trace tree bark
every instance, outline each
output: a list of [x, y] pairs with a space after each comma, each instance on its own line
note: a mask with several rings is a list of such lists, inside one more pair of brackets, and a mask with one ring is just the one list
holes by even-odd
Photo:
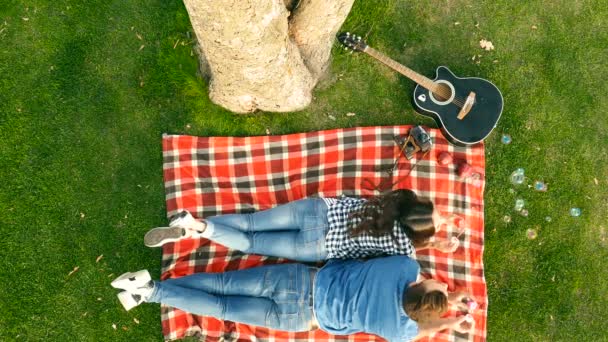
[[336, 34], [350, 11], [352, 7], [354, 0], [331, 1], [332, 0], [302, 0], [290, 20], [290, 34], [298, 46], [305, 64], [312, 74], [316, 82], [323, 74], [329, 65], [331, 49], [335, 40]]
[[[207, 63], [210, 75], [209, 94], [211, 101], [236, 113], [248, 113], [258, 110], [281, 112], [301, 110], [311, 103], [313, 88], [328, 65], [334, 37], [349, 11], [354, 0], [304, 0], [300, 2], [288, 0], [184, 0], [202, 53], [201, 63]], [[289, 8], [294, 8], [290, 18]]]

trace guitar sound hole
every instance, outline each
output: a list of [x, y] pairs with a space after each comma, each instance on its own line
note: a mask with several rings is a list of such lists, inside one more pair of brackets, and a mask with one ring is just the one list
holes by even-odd
[[433, 92], [433, 97], [439, 101], [443, 102], [451, 98], [452, 94], [452, 90], [451, 89], [448, 85], [441, 83], [436, 86], [436, 88]]

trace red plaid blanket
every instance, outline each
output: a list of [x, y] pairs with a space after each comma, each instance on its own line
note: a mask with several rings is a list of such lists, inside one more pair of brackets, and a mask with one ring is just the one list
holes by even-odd
[[[473, 294], [480, 303], [480, 308], [473, 313], [476, 323], [475, 334], [466, 335], [450, 332], [436, 333], [432, 341], [485, 341], [486, 329], [487, 299], [482, 257], [484, 236], [483, 225], [483, 196], [484, 180], [477, 186], [460, 180], [457, 174], [457, 163], [465, 162], [483, 171], [485, 164], [483, 145], [472, 147], [456, 147], [447, 143], [438, 130], [428, 130], [435, 143], [431, 151], [412, 160], [400, 159], [397, 171], [390, 175], [385, 171], [392, 167], [399, 150], [393, 139], [396, 134], [405, 135], [411, 126], [394, 126], [340, 129], [279, 136], [237, 137], [202, 137], [167, 135], [163, 136], [164, 177], [168, 218], [181, 209], [187, 209], [199, 218], [220, 214], [266, 209], [279, 204], [314, 195], [330, 197], [342, 194], [369, 197], [391, 188], [407, 188], [432, 199], [444, 214], [456, 214], [463, 218], [467, 229], [460, 237], [462, 247], [452, 256], [433, 251], [424, 251], [417, 254], [423, 274], [448, 283], [450, 290], [466, 290]], [[332, 336], [319, 330], [302, 333], [287, 333], [194, 315], [162, 305], [161, 309], [163, 333], [167, 341], [195, 335], [206, 341], [229, 340], [234, 341], [272, 340], [279, 341], [382, 341], [377, 336], [362, 334], [347, 336]], [[197, 272], [218, 272], [289, 261], [255, 255], [247, 255], [204, 240], [187, 240], [163, 246], [162, 279], [178, 277]], [[437, 155], [443, 151], [451, 152], [455, 162], [446, 166], [437, 164]], [[454, 229], [439, 231], [438, 236], [455, 235]], [[413, 165], [417, 166], [407, 175]]]

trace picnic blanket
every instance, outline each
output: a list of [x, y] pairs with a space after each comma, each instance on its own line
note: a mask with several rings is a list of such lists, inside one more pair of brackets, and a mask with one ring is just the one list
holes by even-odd
[[[370, 197], [390, 189], [403, 188], [412, 189], [422, 196], [431, 198], [443, 214], [457, 214], [463, 221], [466, 229], [460, 237], [461, 247], [452, 255], [430, 250], [419, 252], [417, 258], [421, 265], [421, 273], [447, 283], [450, 291], [459, 290], [470, 291], [480, 304], [480, 308], [473, 312], [476, 328], [473, 334], [461, 334], [451, 331], [434, 334], [432, 341], [485, 341], [486, 332], [487, 298], [482, 257], [484, 244], [483, 201], [484, 177], [476, 184], [461, 180], [457, 174], [457, 165], [464, 162], [484, 171], [485, 161], [483, 144], [472, 147], [457, 147], [448, 143], [437, 129], [427, 129], [434, 142], [433, 149], [425, 154], [419, 153], [411, 160], [400, 158], [395, 171], [390, 175], [386, 170], [392, 168], [399, 149], [392, 138], [396, 135], [405, 135], [412, 126], [386, 126], [382, 127], [361, 127], [276, 136], [238, 137], [202, 137], [171, 135], [163, 135], [163, 163], [167, 216], [170, 217], [182, 209], [187, 209], [196, 217], [200, 218], [221, 214], [262, 210], [287, 202], [311, 196], [333, 197], [343, 194], [353, 196]], [[162, 329], [166, 340], [178, 339], [188, 336], [197, 336], [204, 341], [251, 341], [255, 340], [294, 341], [383, 341], [379, 337], [362, 333], [349, 336], [333, 336], [319, 330], [301, 333], [289, 333], [193, 315], [167, 306], [161, 306]], [[161, 280], [200, 272], [220, 272], [291, 261], [242, 253], [204, 239], [196, 240], [185, 240], [163, 246]], [[448, 151], [454, 157], [454, 163], [442, 167], [436, 160], [441, 151]], [[454, 236], [456, 229], [452, 227], [438, 233], [438, 237]]]

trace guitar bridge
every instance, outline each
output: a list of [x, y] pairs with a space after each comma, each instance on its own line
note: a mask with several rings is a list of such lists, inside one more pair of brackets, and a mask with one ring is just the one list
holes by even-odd
[[458, 114], [457, 118], [460, 120], [464, 119], [464, 118], [470, 111], [472, 107], [475, 102], [475, 98], [476, 96], [475, 92], [470, 92], [462, 108]]

